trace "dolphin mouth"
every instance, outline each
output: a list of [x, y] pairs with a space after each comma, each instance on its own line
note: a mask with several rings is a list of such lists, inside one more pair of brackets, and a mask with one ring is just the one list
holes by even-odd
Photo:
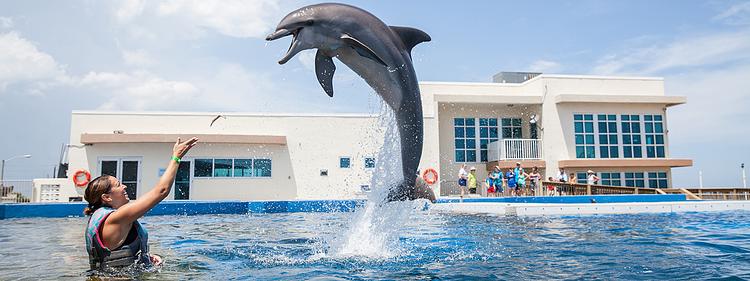
[[287, 62], [298, 53], [304, 49], [301, 45], [299, 40], [297, 40], [297, 36], [302, 28], [298, 28], [293, 30], [283, 29], [284, 28], [276, 30], [274, 33], [268, 35], [266, 38], [267, 41], [271, 41], [275, 40], [291, 35], [293, 36], [292, 41], [287, 52], [282, 59], [277, 62], [280, 64], [284, 64]]

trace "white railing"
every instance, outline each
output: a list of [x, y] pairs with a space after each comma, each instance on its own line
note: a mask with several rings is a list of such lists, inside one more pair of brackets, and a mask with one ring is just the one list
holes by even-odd
[[535, 139], [505, 139], [493, 142], [488, 144], [488, 161], [531, 159], [542, 159], [542, 144], [541, 140]]

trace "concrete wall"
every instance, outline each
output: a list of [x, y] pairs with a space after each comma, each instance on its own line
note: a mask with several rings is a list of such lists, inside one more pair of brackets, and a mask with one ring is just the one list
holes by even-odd
[[[376, 156], [383, 139], [382, 130], [374, 116], [358, 115], [325, 116], [321, 115], [278, 115], [224, 114], [228, 118], [217, 120], [213, 126], [208, 126], [216, 114], [184, 113], [134, 113], [74, 112], [72, 118], [70, 144], [79, 144], [81, 133], [111, 133], [117, 129], [125, 133], [199, 134], [234, 134], [286, 136], [288, 145], [232, 144], [201, 143], [190, 151], [186, 160], [197, 158], [252, 158], [259, 157], [272, 159], [272, 178], [193, 178], [191, 186], [191, 199], [221, 199], [260, 200], [350, 198], [362, 196], [360, 185], [370, 184], [372, 169], [364, 169], [364, 157]], [[172, 143], [125, 144], [113, 143], [71, 148], [69, 152], [69, 177], [78, 169], [92, 170], [92, 175], [99, 175], [99, 161], [104, 157], [133, 157], [141, 160], [138, 195], [142, 195], [153, 187], [159, 178], [158, 172], [168, 164]], [[339, 156], [351, 157], [352, 168], [347, 169], [339, 168]], [[320, 169], [328, 169], [328, 176], [320, 176]]]

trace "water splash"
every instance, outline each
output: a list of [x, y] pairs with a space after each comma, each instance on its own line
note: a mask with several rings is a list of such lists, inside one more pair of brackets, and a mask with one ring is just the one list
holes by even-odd
[[385, 139], [376, 159], [375, 169], [371, 181], [371, 191], [364, 206], [356, 211], [342, 235], [330, 239], [327, 255], [337, 258], [360, 257], [370, 259], [386, 259], [400, 256], [404, 253], [399, 243], [399, 236], [406, 223], [414, 213], [422, 209], [425, 201], [385, 202], [390, 189], [395, 187], [403, 181], [400, 139], [395, 114], [381, 99], [381, 112], [379, 118], [379, 127], [385, 129]]

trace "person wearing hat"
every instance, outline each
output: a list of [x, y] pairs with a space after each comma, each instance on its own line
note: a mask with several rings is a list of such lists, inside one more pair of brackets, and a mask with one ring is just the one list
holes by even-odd
[[600, 179], [592, 170], [588, 170], [587, 173], [587, 184], [590, 185], [598, 184], [598, 183]]
[[476, 168], [472, 166], [470, 169], [470, 172], [467, 177], [467, 181], [468, 189], [470, 194], [476, 194], [477, 192], [477, 183], [476, 172]]

